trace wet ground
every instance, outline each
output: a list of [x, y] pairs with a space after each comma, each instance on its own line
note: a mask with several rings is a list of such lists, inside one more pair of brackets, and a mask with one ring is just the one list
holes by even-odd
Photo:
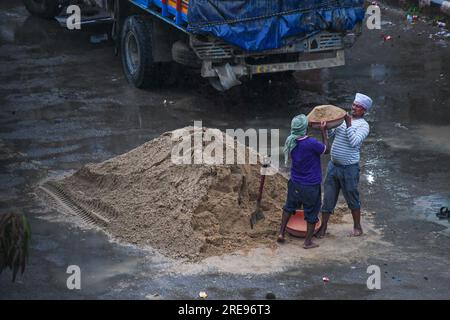
[[[115, 57], [111, 43], [91, 44], [88, 37], [102, 31], [97, 28], [74, 32], [60, 28], [56, 22], [30, 18], [19, 0], [0, 3], [0, 213], [15, 211], [25, 212], [30, 220], [33, 235], [30, 265], [16, 283], [11, 283], [9, 271], [0, 275], [0, 299], [18, 298], [33, 299], [124, 298], [141, 299], [156, 294], [163, 298], [195, 298], [202, 289], [212, 298], [261, 299], [271, 290], [278, 298], [309, 299], [450, 298], [449, 281], [450, 237], [449, 222], [434, 217], [440, 207], [450, 205], [450, 54], [450, 39], [437, 28], [421, 22], [414, 25], [407, 25], [401, 10], [383, 10], [382, 31], [365, 31], [353, 48], [346, 52], [347, 63], [345, 67], [317, 72], [299, 73], [282, 81], [261, 80], [236, 88], [225, 94], [218, 94], [203, 81], [189, 74], [182, 75], [177, 86], [144, 92], [130, 87], [122, 74], [119, 57]], [[205, 126], [222, 128], [280, 128], [283, 137], [287, 134], [291, 117], [300, 112], [307, 112], [315, 105], [328, 102], [342, 106], [348, 105], [357, 90], [374, 97], [375, 106], [368, 116], [372, 131], [363, 148], [361, 166], [361, 189], [363, 205], [374, 214], [373, 223], [383, 231], [383, 242], [390, 244], [387, 250], [377, 250], [375, 243], [355, 260], [346, 263], [326, 262], [318, 264], [307, 261], [278, 272], [260, 275], [219, 273], [214, 271], [185, 274], [164, 274], [165, 263], [157, 256], [144, 251], [110, 242], [102, 232], [80, 228], [43, 204], [36, 195], [35, 186], [43, 179], [73, 171], [90, 162], [99, 162], [125, 152], [169, 130], [193, 124], [193, 120], [202, 120]], [[82, 270], [82, 289], [71, 291], [66, 286], [68, 265], [79, 265]], [[382, 275], [381, 290], [368, 290], [366, 285], [368, 265], [379, 265]], [[394, 40], [384, 41], [383, 35], [391, 35]], [[331, 279], [327, 284], [322, 281], [323, 275]]]

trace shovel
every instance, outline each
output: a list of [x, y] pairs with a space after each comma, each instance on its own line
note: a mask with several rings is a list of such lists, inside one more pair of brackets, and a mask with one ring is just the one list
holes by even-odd
[[[258, 221], [259, 221], [264, 219], [265, 217], [262, 211], [261, 206], [262, 194], [264, 186], [265, 180], [265, 174], [261, 174], [260, 182], [259, 191], [256, 204], [256, 208], [254, 212], [251, 215], [250, 220], [250, 224], [252, 230], [254, 226]], [[270, 165], [267, 163], [263, 163], [262, 167], [266, 168]]]

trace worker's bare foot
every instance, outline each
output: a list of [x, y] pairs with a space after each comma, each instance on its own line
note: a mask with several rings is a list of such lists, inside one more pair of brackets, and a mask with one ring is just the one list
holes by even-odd
[[304, 243], [303, 248], [306, 249], [310, 249], [319, 247], [319, 244], [317, 244], [311, 241], [312, 242], [306, 243]]
[[280, 243], [284, 243], [285, 241], [285, 237], [283, 235], [279, 235], [277, 238], [277, 242]]
[[363, 231], [362, 228], [355, 228], [354, 227], [353, 232], [352, 232], [347, 236], [352, 237], [358, 237], [363, 235]]

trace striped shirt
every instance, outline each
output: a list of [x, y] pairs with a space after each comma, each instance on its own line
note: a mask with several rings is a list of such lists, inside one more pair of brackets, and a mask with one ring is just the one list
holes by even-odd
[[347, 127], [345, 122], [335, 129], [331, 131], [331, 136], [335, 136], [331, 151], [331, 159], [334, 163], [342, 165], [351, 165], [359, 162], [360, 158], [360, 148], [363, 142], [368, 135], [370, 130], [369, 125], [362, 117], [358, 119], [352, 119], [352, 126], [348, 128]]

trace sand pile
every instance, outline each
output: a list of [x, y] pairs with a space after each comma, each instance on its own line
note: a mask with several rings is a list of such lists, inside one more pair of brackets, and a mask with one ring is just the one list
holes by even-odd
[[315, 107], [307, 116], [309, 121], [309, 122], [313, 122], [330, 121], [338, 119], [344, 117], [346, 113], [346, 111], [338, 107], [331, 105], [323, 105]]
[[[259, 222], [254, 229], [250, 228], [249, 218], [255, 207], [260, 177], [260, 165], [235, 165], [177, 164], [173, 162], [171, 156], [173, 147], [180, 144], [173, 137], [181, 132], [191, 137], [194, 132], [192, 126], [167, 133], [127, 153], [98, 164], [88, 164], [73, 174], [61, 180], [47, 182], [43, 185], [49, 190], [58, 191], [63, 203], [74, 203], [78, 213], [83, 216], [87, 211], [96, 223], [116, 239], [143, 247], [149, 246], [172, 258], [184, 258], [195, 260], [231, 253], [237, 250], [248, 250], [261, 246], [274, 248], [287, 188], [287, 179], [278, 173], [266, 177], [263, 195], [262, 206], [266, 219]], [[336, 208], [335, 213], [330, 219], [330, 223], [343, 223], [343, 216], [349, 213], [347, 209], [341, 206]], [[245, 147], [247, 159], [252, 151]], [[238, 142], [234, 142], [235, 149]]]
[[[260, 175], [260, 165], [178, 165], [171, 162], [171, 151], [176, 142], [172, 141], [173, 132], [169, 132], [127, 153], [98, 164], [89, 164], [70, 176], [50, 184], [59, 188], [69, 198], [82, 207], [90, 210], [102, 218], [102, 227], [115, 237], [126, 242], [144, 246], [148, 245], [171, 257], [177, 258], [200, 259], [204, 257], [232, 252], [238, 249], [254, 248], [259, 245], [274, 245], [286, 192], [287, 180], [279, 174], [267, 176], [263, 197], [262, 205], [266, 218], [258, 223], [254, 230], [250, 229], [249, 218], [255, 207]], [[192, 134], [192, 127], [179, 130], [187, 130]]]

